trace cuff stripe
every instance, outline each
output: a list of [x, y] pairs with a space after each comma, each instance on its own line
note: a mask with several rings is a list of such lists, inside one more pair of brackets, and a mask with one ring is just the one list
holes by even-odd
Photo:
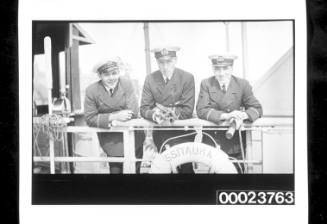
[[259, 118], [260, 116], [259, 112], [254, 108], [252, 107], [248, 108], [250, 109], [256, 113]]
[[97, 127], [99, 127], [100, 114], [98, 114], [97, 117]]

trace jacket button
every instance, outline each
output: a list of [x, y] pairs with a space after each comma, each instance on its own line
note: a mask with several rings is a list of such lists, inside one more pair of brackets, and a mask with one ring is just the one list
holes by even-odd
[[230, 112], [230, 109], [227, 109], [227, 112]]

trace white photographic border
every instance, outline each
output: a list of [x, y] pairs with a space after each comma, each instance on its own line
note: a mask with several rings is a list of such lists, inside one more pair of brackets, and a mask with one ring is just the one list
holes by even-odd
[[[306, 104], [307, 100], [306, 83], [307, 78], [306, 59], [306, 10], [305, 1], [285, 0], [264, 1], [260, 0], [235, 1], [211, 1], [207, 0], [197, 1], [147, 1], [143, 0], [135, 1], [130, 0], [112, 1], [82, 1], [72, 0], [68, 1], [58, 0], [20, 0], [19, 5], [19, 109], [20, 128], [19, 133], [20, 138], [19, 191], [20, 223], [95, 223], [106, 222], [139, 223], [150, 222], [162, 223], [173, 222], [194, 223], [205, 222], [244, 223], [308, 223], [307, 142], [307, 123]], [[32, 103], [32, 85], [26, 85], [31, 82], [32, 60], [32, 20], [39, 20], [189, 20], [263, 20], [265, 19], [295, 19], [295, 25], [295, 140], [294, 144], [295, 150], [295, 189], [296, 199], [295, 205], [245, 206], [197, 206], [193, 205], [181, 206], [145, 205], [139, 206], [97, 205], [32, 205], [32, 193], [31, 150], [28, 146], [32, 146]]]

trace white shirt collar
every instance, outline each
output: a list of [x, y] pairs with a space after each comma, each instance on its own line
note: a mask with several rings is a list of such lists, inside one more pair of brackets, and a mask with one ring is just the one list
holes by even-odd
[[117, 86], [119, 81], [112, 87], [107, 87], [107, 86], [103, 84], [104, 87], [107, 92], [110, 92], [110, 90], [114, 91], [115, 90]]
[[109, 92], [109, 91], [114, 89], [115, 88], [110, 88], [106, 86], [104, 86], [106, 91]]
[[170, 81], [172, 76], [170, 77], [169, 77], [162, 75], [162, 76], [164, 80], [168, 79], [168, 81]]
[[231, 76], [230, 78], [223, 82], [222, 82], [217, 79], [216, 79], [218, 82], [220, 86], [221, 89], [223, 85], [225, 85], [225, 89], [227, 90], [231, 79]]
[[164, 80], [166, 80], [167, 77], [169, 82], [174, 74], [175, 74], [176, 68], [175, 68], [171, 76], [169, 77], [165, 76], [160, 72]]

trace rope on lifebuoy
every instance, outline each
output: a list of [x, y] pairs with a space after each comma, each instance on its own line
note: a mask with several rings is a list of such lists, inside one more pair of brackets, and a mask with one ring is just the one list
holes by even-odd
[[234, 165], [229, 159], [228, 155], [219, 148], [216, 148], [203, 143], [197, 142], [186, 142], [179, 144], [175, 145], [169, 148], [162, 153], [157, 155], [153, 161], [151, 166], [150, 173], [156, 174], [161, 173], [172, 173], [176, 171], [176, 167], [183, 164], [187, 163], [194, 162], [202, 163], [209, 166], [212, 173], [238, 173]]

